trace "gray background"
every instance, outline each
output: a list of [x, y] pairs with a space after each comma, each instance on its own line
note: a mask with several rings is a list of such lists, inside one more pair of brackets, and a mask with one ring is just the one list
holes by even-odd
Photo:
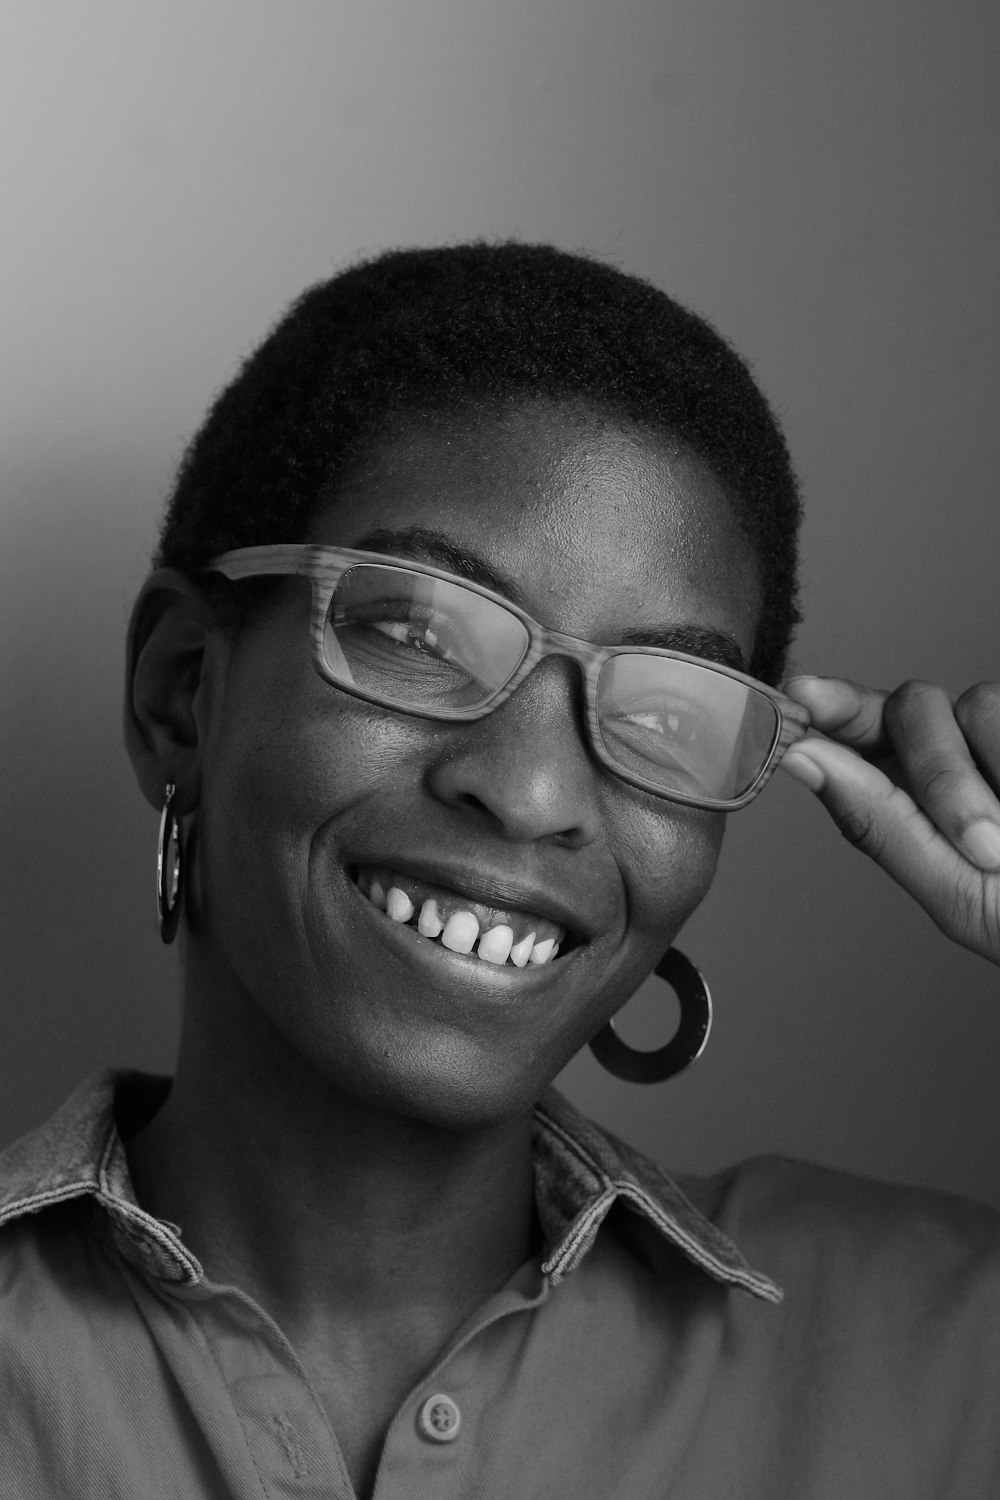
[[[348, 0], [8, 1], [0, 13], [0, 437], [0, 829], [3, 1002], [0, 1138], [37, 1122], [83, 1074], [109, 1060], [169, 1070], [176, 1030], [176, 955], [161, 948], [152, 924], [155, 817], [136, 793], [119, 741], [122, 633], [174, 467], [208, 400], [292, 295], [363, 250], [480, 235], [518, 235], [591, 250], [652, 278], [715, 321], [751, 359], [785, 424], [808, 497], [800, 667], [888, 684], [919, 674], [954, 689], [1000, 672], [998, 473], [998, 10], [993, 0], [691, 0]], [[1000, 1201], [1000, 1157], [995, 1144], [1000, 998], [996, 969], [949, 946], [906, 898], [837, 835], [806, 791], [780, 776], [757, 805], [732, 819], [719, 884], [682, 940], [715, 991], [718, 1025], [706, 1057], [682, 1080], [648, 1091], [608, 1081], [586, 1055], [563, 1078], [583, 1106], [675, 1166], [701, 1168], [771, 1149]], [[629, 1035], [652, 1041], [666, 992], [650, 984], [630, 1008]]]

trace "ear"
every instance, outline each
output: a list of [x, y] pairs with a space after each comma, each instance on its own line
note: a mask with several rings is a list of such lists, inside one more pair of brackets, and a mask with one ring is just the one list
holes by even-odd
[[174, 569], [156, 570], [145, 582], [133, 609], [128, 632], [124, 716], [125, 741], [142, 793], [155, 809], [162, 808], [166, 784], [177, 785], [176, 811], [182, 815], [196, 808], [200, 795], [202, 742], [198, 698], [204, 679], [206, 652], [212, 632], [211, 614], [204, 596], [190, 580]]

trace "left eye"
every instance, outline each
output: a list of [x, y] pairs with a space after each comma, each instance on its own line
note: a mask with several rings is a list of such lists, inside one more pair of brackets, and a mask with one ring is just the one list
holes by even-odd
[[411, 646], [432, 656], [446, 659], [449, 654], [447, 647], [440, 643], [436, 631], [430, 626], [411, 621], [387, 621], [376, 622], [372, 627], [380, 633], [401, 644]]
[[621, 716], [628, 723], [638, 729], [644, 730], [680, 743], [692, 743], [697, 739], [701, 729], [699, 716], [690, 712], [673, 708], [646, 709], [632, 711]]

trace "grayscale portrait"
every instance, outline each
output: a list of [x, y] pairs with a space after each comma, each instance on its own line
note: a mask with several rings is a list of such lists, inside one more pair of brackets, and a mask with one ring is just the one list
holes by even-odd
[[3, 186], [0, 502], [4, 1026], [0, 1099], [0, 1500], [285, 1500], [983, 1500], [1000, 1493], [1000, 1163], [995, 1136], [1000, 1020], [1000, 671], [998, 14], [976, 3], [514, 3], [179, 0], [170, 6], [12, 2], [0, 17]]

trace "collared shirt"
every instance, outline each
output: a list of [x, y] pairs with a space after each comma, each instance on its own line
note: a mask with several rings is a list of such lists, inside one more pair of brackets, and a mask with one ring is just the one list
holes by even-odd
[[[460, 1330], [394, 1416], [385, 1440], [373, 1500], [654, 1500], [985, 1500], [1000, 1493], [1000, 1221], [987, 1209], [913, 1189], [893, 1189], [775, 1158], [681, 1186], [650, 1162], [585, 1121], [553, 1092], [536, 1111], [535, 1176], [544, 1248]], [[138, 1075], [103, 1076], [78, 1092], [51, 1122], [0, 1155], [0, 1497], [4, 1500], [293, 1500], [352, 1500], [335, 1434], [296, 1354], [274, 1322], [243, 1291], [210, 1283], [174, 1226], [152, 1218], [136, 1203], [115, 1119], [151, 1113], [169, 1085]], [[755, 1270], [734, 1246], [733, 1235], [768, 1273]]]

